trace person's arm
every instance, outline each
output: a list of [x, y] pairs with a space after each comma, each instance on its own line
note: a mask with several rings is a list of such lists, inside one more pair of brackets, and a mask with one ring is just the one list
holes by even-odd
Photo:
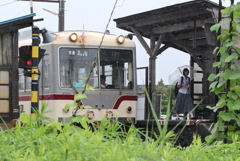
[[182, 78], [181, 76], [180, 79], [179, 78], [177, 88], [181, 88], [182, 86], [181, 82]]
[[178, 87], [179, 88], [189, 86], [187, 84], [183, 84], [183, 80], [182, 79], [184, 78], [181, 77], [178, 82], [177, 88]]
[[186, 84], [182, 84], [181, 86], [181, 84], [177, 86], [179, 88], [189, 86]]

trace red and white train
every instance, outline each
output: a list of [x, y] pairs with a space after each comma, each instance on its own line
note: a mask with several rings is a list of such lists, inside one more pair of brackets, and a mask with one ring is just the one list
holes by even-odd
[[[82, 92], [86, 79], [90, 72], [94, 60], [97, 60], [96, 65], [90, 77], [88, 84], [96, 89], [93, 91], [85, 92], [88, 98], [86, 99], [82, 99], [82, 104], [93, 107], [90, 109], [82, 109], [78, 110], [77, 115], [86, 114], [92, 121], [100, 121], [105, 117], [112, 118], [116, 118], [123, 123], [127, 122], [131, 119], [133, 122], [136, 118], [137, 110], [137, 94], [136, 71], [136, 54], [135, 43], [131, 40], [123, 36], [118, 36], [110, 34], [106, 34], [103, 40], [100, 51], [98, 53], [98, 48], [104, 34], [99, 32], [79, 31], [65, 31], [63, 32], [54, 33], [55, 38], [51, 43], [45, 44], [40, 43], [40, 48], [46, 50], [44, 56], [39, 64], [40, 75], [39, 80], [39, 107], [41, 107], [41, 102], [46, 101], [48, 105], [47, 109], [53, 111], [47, 115], [56, 121], [66, 121], [72, 114], [76, 107], [71, 107], [69, 111], [64, 111], [63, 109], [66, 104], [73, 103], [74, 95], [78, 92]], [[31, 78], [23, 75], [23, 69], [19, 68], [19, 100], [20, 110], [30, 114], [31, 110]], [[19, 47], [27, 45], [31, 45], [32, 39], [29, 38], [19, 40]], [[103, 74], [106, 78], [106, 88], [101, 88], [101, 78]]]

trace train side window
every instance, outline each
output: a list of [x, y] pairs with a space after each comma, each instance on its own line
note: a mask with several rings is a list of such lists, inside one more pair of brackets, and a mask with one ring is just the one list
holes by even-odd
[[18, 80], [19, 86], [19, 90], [24, 90], [25, 88], [24, 89], [25, 85], [24, 78], [23, 69], [19, 68], [19, 82]]
[[25, 82], [26, 88], [26, 90], [31, 90], [31, 77], [25, 77], [26, 82], [25, 80], [26, 84]]
[[129, 89], [133, 89], [134, 85], [133, 87], [133, 63], [131, 62], [125, 62], [124, 65], [124, 70], [123, 68], [124, 72], [124, 80], [125, 78], [124, 82], [124, 84], [125, 82], [124, 87]]
[[27, 90], [29, 90], [27, 91], [31, 90], [31, 77], [24, 76], [23, 69], [20, 69], [19, 67], [19, 82], [18, 80], [19, 84], [19, 89], [20, 91], [25, 90], [23, 91]]
[[43, 63], [43, 84], [44, 88], [49, 88], [50, 84], [49, 86], [49, 75], [50, 77], [49, 72], [50, 64], [48, 63], [49, 61], [48, 60], [44, 60]]

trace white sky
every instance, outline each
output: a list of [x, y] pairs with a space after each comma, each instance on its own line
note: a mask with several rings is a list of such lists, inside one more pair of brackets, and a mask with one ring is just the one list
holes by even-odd
[[[94, 31], [104, 32], [105, 28], [110, 16], [112, 10], [116, 0], [66, 0], [65, 7], [65, 30], [82, 30], [83, 22], [85, 30]], [[116, 23], [112, 20], [114, 19], [123, 17], [167, 6], [185, 2], [189, 1], [191, 0], [118, 0], [117, 8], [115, 9], [111, 20], [108, 29], [112, 34], [121, 35], [125, 35], [129, 32], [116, 28]], [[188, 65], [190, 60], [189, 55], [180, 51], [176, 50], [172, 48], [169, 48], [157, 57], [156, 64], [156, 83], [161, 79], [163, 79], [165, 84], [168, 84], [168, 77], [172, 71], [174, 71], [178, 66]], [[58, 13], [58, 3], [51, 3], [33, 2], [33, 9], [37, 16], [33, 19], [44, 18], [44, 21], [40, 22], [37, 22], [34, 24], [40, 28], [46, 27], [45, 28], [52, 31], [58, 31], [58, 16], [48, 13], [41, 8], [45, 8], [54, 12]], [[25, 1], [5, 0], [0, 0], [0, 22], [10, 19], [30, 14], [30, 2]], [[142, 46], [139, 42], [136, 37], [133, 40], [135, 41], [137, 50], [137, 67], [144, 67], [149, 65], [149, 59], [148, 55]], [[225, 0], [223, 3], [224, 6], [230, 6], [230, 1]], [[139, 80], [143, 81], [143, 76], [139, 76]], [[214, 2], [218, 4], [219, 0], [212, 0]], [[148, 45], [150, 40], [146, 39]]]

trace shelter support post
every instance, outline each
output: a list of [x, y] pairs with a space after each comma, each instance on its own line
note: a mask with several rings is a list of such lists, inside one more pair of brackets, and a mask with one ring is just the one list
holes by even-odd
[[[156, 113], [158, 116], [156, 105], [157, 96], [155, 87], [156, 83], [156, 57], [154, 56], [154, 52], [152, 52], [152, 54], [149, 59], [149, 68], [150, 66], [149, 71], [150, 69], [149, 76], [150, 82], [149, 89], [150, 87], [149, 92], [150, 90], [149, 94], [152, 101], [153, 106]], [[155, 35], [153, 34], [151, 34], [150, 41], [150, 47], [151, 51], [154, 51], [156, 45], [155, 44]], [[153, 115], [151, 111], [150, 116], [150, 118], [153, 118]], [[160, 111], [159, 112], [160, 114]]]
[[[158, 52], [160, 47], [162, 43], [163, 38], [163, 34], [161, 34], [158, 38], [157, 44], [156, 42], [155, 44], [156, 36], [155, 34], [151, 34], [150, 41], [150, 48], [152, 52], [152, 54], [150, 58], [149, 59], [150, 73], [149, 71], [150, 84], [151, 82], [149, 91], [151, 91], [151, 93], [149, 93], [152, 99], [152, 102], [154, 109], [155, 112], [159, 119], [160, 117], [160, 101], [158, 101], [156, 90], [156, 61]], [[153, 115], [150, 115], [151, 118], [153, 118]]]
[[[203, 57], [203, 61], [205, 68], [205, 70], [203, 70], [203, 90], [203, 96], [206, 98], [203, 100], [203, 104], [208, 105], [215, 105], [216, 103], [216, 97], [214, 93], [215, 92], [210, 92], [209, 87], [211, 83], [211, 82], [207, 80], [210, 74], [216, 74], [217, 70], [212, 65], [216, 60], [216, 55], [212, 53], [214, 49], [214, 47], [209, 48], [204, 52]], [[205, 117], [208, 118], [214, 119], [214, 116], [212, 112], [206, 112]], [[206, 110], [208, 110], [207, 108]]]
[[[162, 43], [163, 38], [163, 34], [159, 35], [157, 43], [155, 43], [156, 41], [156, 35], [154, 34], [151, 35], [150, 42], [150, 48], [144, 39], [143, 38], [140, 32], [134, 27], [130, 27], [146, 51], [150, 57], [149, 58], [149, 90], [148, 90], [150, 98], [151, 98], [154, 109], [154, 110], [159, 118], [160, 116], [160, 110], [159, 106], [160, 106], [157, 100], [156, 85], [156, 62], [157, 56], [159, 53], [160, 49], [159, 49]], [[153, 118], [153, 115], [151, 111], [149, 111], [150, 113], [150, 118]], [[161, 51], [161, 52], [165, 50], [166, 50], [167, 47]]]

